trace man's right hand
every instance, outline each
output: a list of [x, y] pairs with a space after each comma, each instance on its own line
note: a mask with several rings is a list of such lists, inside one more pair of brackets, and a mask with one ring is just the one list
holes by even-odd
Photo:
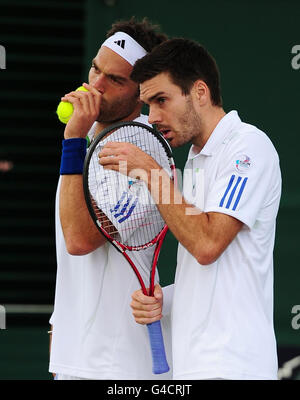
[[83, 86], [89, 91], [74, 91], [67, 94], [61, 98], [61, 101], [66, 101], [72, 103], [74, 110], [72, 116], [66, 126], [64, 134], [64, 139], [75, 138], [85, 138], [91, 127], [99, 115], [102, 95], [99, 91], [90, 85], [83, 82]]
[[154, 290], [154, 296], [147, 296], [143, 294], [142, 290], [135, 291], [132, 295], [132, 301], [130, 305], [132, 309], [132, 312], [136, 322], [140, 324], [149, 324], [161, 319], [162, 317], [163, 293], [162, 288], [157, 283]]

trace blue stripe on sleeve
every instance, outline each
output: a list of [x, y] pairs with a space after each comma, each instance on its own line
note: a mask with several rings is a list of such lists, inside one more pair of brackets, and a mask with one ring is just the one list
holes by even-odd
[[235, 185], [231, 192], [230, 196], [226, 205], [227, 210], [229, 208], [231, 203], [236, 190], [242, 178], [239, 176]]
[[124, 199], [127, 194], [126, 190], [125, 192], [124, 190], [121, 197], [114, 208], [109, 211], [114, 212], [116, 212], [119, 208]]
[[138, 197], [137, 196], [134, 202], [130, 208], [127, 214], [122, 218], [117, 221], [120, 223], [121, 223], [126, 220], [130, 217], [132, 213], [135, 208], [138, 201]]
[[232, 175], [230, 179], [229, 183], [223, 196], [220, 202], [219, 207], [222, 207], [226, 197], [232, 185], [235, 178], [235, 175]]
[[236, 208], [239, 202], [243, 192], [248, 179], [249, 178], [244, 178], [244, 180], [243, 181], [239, 192], [233, 207], [232, 210], [236, 210]]

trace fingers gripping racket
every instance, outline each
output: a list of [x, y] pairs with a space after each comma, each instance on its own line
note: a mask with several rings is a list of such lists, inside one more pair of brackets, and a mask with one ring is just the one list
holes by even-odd
[[[144, 182], [138, 179], [131, 178], [118, 172], [104, 169], [99, 163], [98, 154], [106, 143], [115, 141], [132, 143], [155, 159], [158, 164], [168, 173], [171, 179], [175, 180], [175, 166], [169, 145], [162, 135], [147, 125], [136, 122], [121, 122], [113, 125], [103, 130], [92, 143], [89, 149], [85, 160], [83, 177], [84, 191], [86, 201], [90, 214], [98, 229], [106, 238], [126, 259], [136, 274], [144, 295], [154, 296], [155, 276], [156, 266], [161, 247], [168, 228], [164, 222]], [[167, 372], [169, 368], [166, 358], [160, 320], [147, 325], [151, 348], [153, 364], [153, 373], [158, 374]], [[136, 251], [148, 248], [155, 245], [150, 273], [149, 294], [138, 267], [134, 263], [128, 254], [132, 251]]]

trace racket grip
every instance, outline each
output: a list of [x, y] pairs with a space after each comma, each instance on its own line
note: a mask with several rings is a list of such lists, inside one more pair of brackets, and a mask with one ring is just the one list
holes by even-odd
[[169, 371], [169, 366], [166, 357], [163, 338], [162, 332], [161, 325], [160, 321], [156, 321], [147, 325], [150, 342], [152, 355], [153, 366], [152, 370], [154, 374], [161, 374]]

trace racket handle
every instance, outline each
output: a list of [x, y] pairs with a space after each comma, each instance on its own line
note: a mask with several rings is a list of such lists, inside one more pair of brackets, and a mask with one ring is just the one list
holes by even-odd
[[152, 370], [154, 374], [161, 374], [169, 371], [169, 366], [166, 357], [163, 339], [161, 325], [160, 321], [156, 321], [147, 325], [150, 342], [152, 355], [153, 366]]

